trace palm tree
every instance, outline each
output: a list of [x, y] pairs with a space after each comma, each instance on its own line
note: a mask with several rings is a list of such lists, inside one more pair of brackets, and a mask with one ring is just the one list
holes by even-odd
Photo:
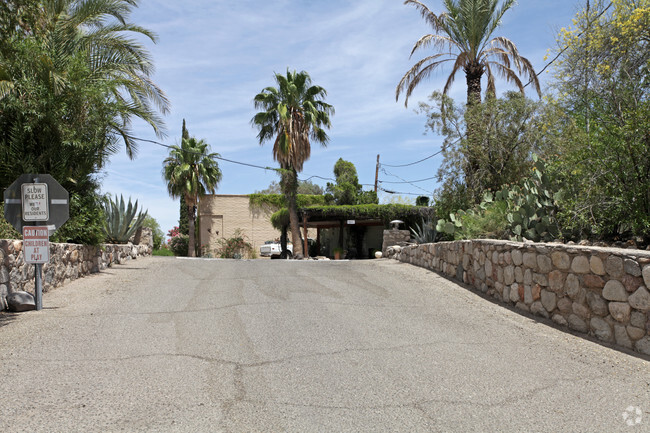
[[411, 56], [418, 50], [433, 45], [437, 52], [418, 61], [402, 78], [396, 89], [396, 101], [402, 92], [406, 90], [405, 105], [416, 86], [440, 66], [449, 62], [453, 62], [451, 73], [448, 77], [443, 92], [446, 96], [458, 71], [462, 69], [466, 75], [468, 105], [481, 102], [481, 79], [485, 73], [487, 77], [487, 95], [495, 95], [495, 76], [499, 75], [509, 82], [513, 82], [523, 94], [525, 86], [518, 75], [528, 76], [540, 97], [541, 93], [538, 79], [533, 67], [529, 60], [520, 55], [514, 43], [505, 37], [492, 37], [506, 11], [512, 7], [516, 0], [505, 0], [502, 6], [497, 9], [499, 0], [443, 0], [446, 11], [437, 16], [418, 0], [406, 0], [403, 4], [412, 4], [418, 9], [424, 19], [432, 26], [434, 33], [423, 36], [417, 41], [412, 50]]
[[302, 171], [303, 165], [309, 158], [311, 150], [310, 138], [325, 147], [330, 139], [322, 127], [331, 128], [330, 115], [334, 115], [334, 108], [323, 101], [327, 94], [324, 88], [312, 84], [310, 76], [304, 71], [299, 72], [287, 70], [286, 76], [276, 73], [275, 78], [278, 87], [267, 87], [254, 97], [255, 109], [262, 110], [251, 119], [251, 124], [260, 130], [257, 136], [260, 145], [274, 138], [273, 157], [280, 165], [282, 178], [281, 185], [289, 210], [294, 255], [302, 254], [302, 246], [299, 241], [299, 229], [296, 200], [298, 182], [297, 173]]
[[189, 236], [188, 255], [195, 258], [195, 229], [196, 207], [200, 198], [209, 192], [214, 194], [222, 176], [216, 160], [220, 155], [216, 153], [209, 153], [209, 144], [202, 140], [197, 141], [194, 137], [182, 139], [180, 147], [176, 145], [171, 147], [170, 155], [164, 160], [163, 175], [166, 180], [169, 194], [174, 198], [183, 197], [188, 210]]
[[[150, 125], [158, 136], [163, 136], [163, 122], [156, 110], [164, 114], [169, 110], [169, 102], [165, 94], [150, 78], [154, 70], [152, 60], [145, 48], [132, 37], [144, 37], [156, 42], [155, 33], [127, 21], [132, 9], [137, 6], [138, 0], [44, 0], [33, 12], [33, 28], [23, 31], [21, 38], [34, 40], [43, 48], [33, 63], [34, 70], [28, 72], [46, 83], [54, 95], [61, 95], [79, 87], [81, 82], [94, 84], [105, 97], [105, 105], [110, 107], [114, 115], [107, 122], [106, 128], [107, 142], [113, 143], [118, 137], [123, 140], [129, 157], [133, 158], [137, 151], [137, 144], [131, 135], [130, 126], [133, 117], [140, 118]], [[0, 100], [13, 91], [18, 91], [13, 82], [25, 72], [17, 67], [12, 76], [8, 62], [0, 63]], [[83, 77], [78, 71], [80, 63], [84, 69]]]

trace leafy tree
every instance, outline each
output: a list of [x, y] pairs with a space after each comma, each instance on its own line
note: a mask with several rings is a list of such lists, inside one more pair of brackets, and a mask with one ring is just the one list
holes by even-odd
[[70, 219], [53, 233], [49, 240], [53, 242], [85, 244], [86, 245], [98, 245], [106, 241], [103, 229], [104, 221], [104, 211], [102, 205], [103, 198], [93, 190], [83, 194], [74, 191], [69, 194], [69, 211]]
[[281, 187], [287, 201], [290, 217], [292, 240], [295, 255], [302, 254], [302, 247], [299, 241], [299, 230], [296, 200], [298, 184], [297, 173], [302, 171], [303, 165], [310, 157], [312, 139], [325, 147], [329, 140], [324, 128], [331, 128], [330, 115], [334, 114], [334, 108], [323, 101], [327, 94], [324, 88], [312, 84], [309, 74], [304, 71], [299, 72], [287, 70], [286, 75], [274, 74], [277, 87], [267, 87], [254, 97], [255, 108], [261, 110], [251, 119], [251, 124], [259, 130], [257, 137], [261, 145], [265, 142], [274, 139], [273, 157], [281, 166]]
[[164, 160], [163, 175], [167, 183], [169, 194], [175, 198], [180, 197], [184, 198], [188, 213], [189, 230], [188, 253], [189, 257], [195, 257], [196, 253], [195, 244], [195, 230], [196, 208], [199, 198], [205, 195], [209, 192], [214, 194], [222, 176], [216, 160], [218, 153], [209, 153], [209, 144], [202, 140], [197, 140], [193, 138], [183, 139], [180, 146], [172, 146], [169, 156]]
[[[431, 97], [432, 105], [420, 103], [420, 111], [428, 115], [427, 130], [444, 134], [443, 154], [444, 160], [438, 171], [438, 179], [442, 184], [443, 193], [438, 195], [437, 201], [446, 196], [462, 208], [466, 208], [479, 201], [486, 190], [497, 191], [502, 185], [516, 183], [526, 176], [533, 164], [531, 154], [549, 146], [552, 136], [549, 131], [544, 105], [526, 98], [517, 92], [507, 92], [503, 98], [490, 98], [480, 104], [458, 108], [452, 100], [435, 91]], [[478, 125], [472, 140], [467, 139], [466, 130], [470, 123]], [[458, 196], [452, 199], [449, 194]], [[458, 209], [445, 209], [453, 212]]]
[[326, 198], [338, 205], [378, 204], [377, 194], [373, 191], [363, 191], [362, 187], [359, 183], [356, 168], [353, 163], [340, 158], [335, 164], [333, 171], [336, 179], [336, 184], [327, 183], [327, 194]]
[[[78, 194], [80, 203], [88, 204], [91, 208], [72, 214], [66, 226], [82, 227], [75, 220], [96, 211], [93, 197], [98, 189], [97, 174], [103, 169], [110, 156], [118, 151], [120, 140], [124, 142], [129, 156], [134, 157], [137, 147], [130, 134], [130, 122], [135, 117], [148, 122], [159, 134], [163, 124], [155, 110], [166, 111], [169, 104], [163, 93], [150, 79], [153, 67], [147, 51], [131, 36], [155, 37], [149, 31], [129, 22], [129, 14], [137, 2], [132, 0], [72, 0], [32, 2], [9, 0], [0, 5], [0, 159], [0, 189], [5, 189], [20, 173], [50, 173], [73, 195]], [[88, 239], [68, 233], [67, 237], [88, 243], [97, 243], [96, 235], [88, 233]]]
[[650, 112], [650, 0], [615, 0], [611, 2], [593, 1], [577, 14], [573, 28], [561, 29], [559, 43], [563, 54], [557, 68], [558, 105], [571, 116], [571, 120], [581, 131], [581, 140], [566, 141], [554, 150], [563, 157], [554, 159], [549, 168], [565, 190], [561, 216], [565, 228], [571, 229], [574, 236], [594, 236], [608, 238], [644, 237], [647, 243], [650, 239]]
[[382, 204], [387, 205], [403, 205], [414, 206], [416, 201], [412, 198], [407, 196], [396, 194], [392, 194], [382, 199]]
[[500, 24], [504, 14], [513, 6], [516, 0], [505, 0], [499, 9], [499, 0], [444, 0], [445, 12], [437, 15], [419, 0], [406, 0], [404, 4], [413, 4], [425, 20], [432, 26], [434, 33], [423, 36], [417, 41], [412, 50], [411, 56], [417, 51], [433, 45], [437, 52], [417, 62], [402, 78], [396, 89], [396, 99], [406, 90], [405, 105], [416, 86], [440, 66], [449, 62], [453, 63], [451, 72], [447, 79], [443, 92], [445, 96], [454, 81], [457, 73], [462, 69], [465, 74], [467, 85], [467, 104], [479, 103], [481, 99], [481, 81], [483, 74], [487, 76], [487, 91], [489, 95], [495, 95], [495, 75], [503, 76], [507, 81], [514, 83], [523, 94], [525, 87], [518, 75], [523, 75], [529, 77], [537, 92], [541, 94], [538, 80], [533, 67], [529, 60], [520, 55], [514, 43], [505, 37], [491, 37]]
[[[297, 194], [312, 195], [322, 195], [324, 192], [322, 187], [309, 181], [303, 181], [299, 180], [298, 183]], [[272, 181], [270, 185], [266, 189], [255, 192], [261, 194], [281, 194], [282, 192], [280, 184], [276, 181]]]
[[157, 250], [160, 249], [164, 238], [164, 233], [161, 228], [157, 220], [151, 215], [147, 214], [142, 224], [143, 227], [147, 227], [152, 230], [153, 242], [153, 249]]

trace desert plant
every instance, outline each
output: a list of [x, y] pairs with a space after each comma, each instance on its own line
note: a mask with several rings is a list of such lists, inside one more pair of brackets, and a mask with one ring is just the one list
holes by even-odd
[[553, 192], [550, 180], [545, 172], [545, 163], [533, 154], [534, 163], [531, 175], [516, 185], [507, 185], [494, 194], [489, 191], [484, 194], [483, 201], [473, 209], [463, 210], [450, 214], [450, 220], [438, 220], [436, 229], [449, 235], [453, 235], [455, 239], [468, 239], [485, 237], [494, 238], [508, 238], [512, 240], [521, 241], [525, 239], [535, 241], [550, 241], [559, 236], [559, 229], [555, 216], [557, 209], [558, 194]]
[[438, 240], [439, 236], [437, 228], [434, 224], [434, 219], [431, 217], [421, 218], [421, 224], [414, 223], [414, 227], [410, 228], [414, 241], [419, 244], [432, 243], [436, 242]]
[[142, 224], [147, 215], [146, 211], [142, 212], [142, 209], [138, 214], [138, 200], [134, 205], [129, 197], [128, 206], [124, 202], [123, 196], [121, 196], [119, 202], [107, 196], [104, 204], [105, 220], [103, 229], [106, 236], [106, 243], [112, 243], [123, 244], [128, 242]]
[[508, 207], [506, 218], [510, 226], [510, 240], [522, 241], [524, 238], [535, 241], [550, 241], [558, 237], [560, 232], [555, 216], [557, 212], [557, 201], [560, 197], [558, 193], [554, 193], [548, 176], [545, 172], [545, 165], [542, 160], [538, 159], [537, 155], [533, 155], [534, 164], [531, 176], [523, 180], [520, 184], [509, 188], [505, 188], [495, 194], [495, 198], [499, 201], [507, 201]]

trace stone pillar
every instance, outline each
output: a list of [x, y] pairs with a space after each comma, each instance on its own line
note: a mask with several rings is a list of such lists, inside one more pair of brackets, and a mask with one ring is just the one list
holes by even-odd
[[390, 230], [384, 230], [383, 234], [382, 255], [386, 258], [386, 251], [388, 247], [396, 245], [405, 246], [410, 240], [410, 230], [398, 230], [392, 229]]

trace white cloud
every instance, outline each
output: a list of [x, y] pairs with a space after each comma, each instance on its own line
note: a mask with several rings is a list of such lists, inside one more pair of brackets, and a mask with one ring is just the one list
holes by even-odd
[[[172, 100], [172, 110], [166, 119], [169, 135], [163, 142], [177, 145], [183, 117], [187, 120], [189, 133], [205, 140], [224, 157], [263, 166], [276, 166], [271, 155], [271, 143], [260, 147], [249, 121], [255, 112], [252, 102], [253, 96], [267, 86], [274, 85], [273, 72], [283, 73], [289, 68], [308, 71], [316, 83], [328, 91], [327, 101], [335, 106], [336, 114], [332, 119], [331, 142], [327, 148], [313, 147], [311, 160], [305, 164], [304, 174], [332, 177], [332, 167], [339, 156], [356, 164], [362, 183], [373, 183], [377, 153], [383, 162], [398, 164], [419, 160], [438, 150], [440, 138], [433, 135], [423, 136], [425, 119], [412, 110], [433, 91], [442, 87], [449, 71], [445, 68], [415, 89], [408, 109], [404, 109], [403, 98], [395, 103], [395, 88], [402, 76], [424, 52], [409, 59], [410, 51], [417, 38], [431, 31], [415, 8], [403, 5], [402, 0], [335, 0], [325, 1], [303, 0], [195, 0], [188, 3], [175, 0], [146, 0], [134, 14], [133, 21], [159, 34], [159, 43], [151, 48], [157, 71], [154, 79]], [[169, 198], [160, 173], [168, 150], [156, 145], [142, 142], [138, 159], [130, 162], [122, 153], [113, 158], [103, 185], [104, 191], [132, 196], [141, 200], [165, 231], [178, 222], [178, 201]], [[566, 25], [575, 8], [562, 0], [550, 0], [546, 2], [522, 2], [506, 15], [502, 34], [511, 38], [539, 69], [546, 49], [554, 44], [554, 33], [548, 29]], [[223, 178], [219, 193], [247, 193], [262, 189], [277, 178], [274, 172], [245, 167], [221, 161]], [[421, 179], [435, 174], [439, 161], [432, 159], [406, 169], [395, 169], [395, 174], [405, 179]], [[451, 93], [460, 102], [465, 98], [464, 76], [459, 75]], [[136, 123], [133, 130], [138, 137], [157, 140], [150, 128]], [[434, 10], [441, 8], [440, 1], [424, 0]], [[498, 89], [507, 90], [512, 86], [499, 85]]]

